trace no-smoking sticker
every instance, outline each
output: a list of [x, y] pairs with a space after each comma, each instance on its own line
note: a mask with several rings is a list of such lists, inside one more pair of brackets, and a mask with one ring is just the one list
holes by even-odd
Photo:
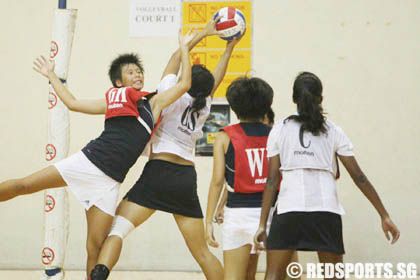
[[51, 59], [56, 57], [58, 53], [59, 49], [58, 45], [55, 41], [51, 41], [50, 56]]
[[45, 199], [45, 203], [44, 208], [45, 212], [50, 212], [54, 209], [55, 205], [55, 199], [50, 195], [46, 195]]
[[51, 144], [47, 144], [46, 149], [46, 160], [49, 161], [53, 160], [55, 158], [56, 154], [56, 148]]
[[55, 93], [53, 92], [49, 92], [49, 94], [48, 101], [49, 105], [48, 109], [51, 109], [55, 107], [57, 103], [57, 97]]
[[53, 250], [47, 247], [44, 247], [42, 251], [42, 262], [44, 265], [48, 265], [52, 263], [55, 257], [54, 252]]

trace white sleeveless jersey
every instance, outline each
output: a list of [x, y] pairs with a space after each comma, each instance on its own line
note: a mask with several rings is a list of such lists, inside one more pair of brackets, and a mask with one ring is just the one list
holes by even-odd
[[301, 123], [293, 120], [282, 121], [276, 123], [271, 131], [268, 139], [267, 146], [268, 157], [280, 155], [281, 168], [283, 177], [278, 198], [278, 214], [293, 211], [326, 211], [344, 215], [344, 210], [339, 202], [336, 187], [336, 182], [335, 177], [337, 169], [336, 154], [346, 156], [354, 156], [353, 145], [344, 133], [342, 129], [329, 120], [326, 121], [327, 133], [316, 136], [306, 130], [300, 138], [300, 131]]
[[[194, 161], [194, 153], [195, 143], [197, 139], [201, 138], [203, 134], [202, 129], [205, 121], [210, 114], [211, 100], [210, 95], [206, 100], [206, 106], [198, 112], [192, 112], [191, 105], [193, 104], [194, 98], [187, 93], [186, 93], [172, 104], [163, 110], [161, 120], [152, 137], [150, 142], [153, 153], [162, 153], [162, 152], [174, 154], [190, 161]], [[158, 86], [157, 90], [159, 94], [174, 86], [177, 82], [177, 77], [173, 74], [169, 74], [162, 79]]]

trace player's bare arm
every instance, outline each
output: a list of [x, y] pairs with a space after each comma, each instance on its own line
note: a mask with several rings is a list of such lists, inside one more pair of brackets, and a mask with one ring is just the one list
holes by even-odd
[[186, 92], [190, 89], [191, 85], [191, 68], [189, 56], [189, 51], [188, 44], [194, 36], [190, 30], [184, 37], [180, 28], [179, 35], [179, 46], [181, 50], [182, 74], [181, 78], [176, 85], [165, 91], [164, 94], [158, 94], [151, 98], [150, 102], [152, 107], [153, 116], [156, 121], [159, 117], [162, 110], [174, 102]]
[[354, 156], [343, 156], [339, 155], [340, 160], [343, 164], [357, 186], [365, 196], [371, 203], [375, 208], [380, 216], [382, 221], [382, 227], [384, 232], [387, 239], [390, 240], [389, 233], [391, 233], [392, 237], [392, 245], [399, 239], [400, 232], [390, 218], [388, 213], [383, 204], [378, 194], [375, 189], [361, 169], [358, 164]]
[[[217, 35], [220, 33], [216, 30], [216, 22], [218, 18], [214, 19], [211, 19], [204, 29], [202, 31], [198, 32], [195, 33], [194, 36], [188, 44], [189, 51], [190, 51], [203, 39], [208, 36]], [[173, 74], [177, 74], [179, 71], [181, 60], [181, 51], [182, 50], [178, 49], [172, 55], [162, 75], [161, 79], [163, 79], [166, 75]]]
[[241, 38], [235, 38], [232, 40], [227, 42], [226, 44], [226, 48], [215, 69], [214, 68], [213, 74], [215, 81], [213, 89], [211, 94], [212, 98], [213, 96], [224, 77], [226, 73], [229, 62], [234, 48], [243, 36], [239, 37]]
[[41, 56], [35, 60], [33, 69], [49, 80], [55, 91], [59, 97], [67, 107], [69, 110], [89, 114], [106, 114], [106, 102], [105, 98], [88, 100], [81, 100], [76, 98], [67, 88], [61, 81], [54, 71], [55, 65], [54, 60], [48, 60], [43, 56]]

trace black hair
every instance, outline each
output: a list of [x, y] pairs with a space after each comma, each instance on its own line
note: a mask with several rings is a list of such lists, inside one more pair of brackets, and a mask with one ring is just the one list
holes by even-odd
[[134, 64], [139, 67], [140, 70], [142, 74], [144, 73], [144, 69], [142, 63], [142, 62], [137, 54], [131, 53], [127, 53], [129, 54], [124, 54], [120, 55], [115, 59], [112, 62], [109, 69], [108, 74], [111, 81], [114, 87], [118, 87], [116, 83], [117, 80], [122, 80], [122, 67], [125, 65], [130, 64]]
[[192, 66], [192, 80], [191, 87], [188, 92], [194, 99], [192, 106], [192, 111], [197, 112], [204, 108], [206, 104], [206, 99], [211, 93], [213, 89], [215, 80], [211, 72], [203, 65], [198, 64]]
[[293, 87], [293, 100], [297, 105], [298, 115], [289, 116], [285, 121], [290, 119], [295, 120], [301, 123], [300, 134], [302, 138], [305, 130], [310, 132], [316, 136], [322, 133], [326, 133], [326, 123], [322, 106], [321, 104], [323, 99], [322, 94], [323, 87], [321, 81], [315, 74], [308, 72], [302, 72], [295, 79]]
[[268, 121], [270, 125], [274, 124], [275, 114], [272, 108], [270, 107], [267, 113], [266, 114]]
[[240, 120], [252, 120], [263, 119], [270, 108], [273, 100], [273, 90], [269, 84], [263, 80], [255, 77], [251, 78], [245, 76], [237, 79], [230, 84], [227, 90], [226, 96], [230, 106]]

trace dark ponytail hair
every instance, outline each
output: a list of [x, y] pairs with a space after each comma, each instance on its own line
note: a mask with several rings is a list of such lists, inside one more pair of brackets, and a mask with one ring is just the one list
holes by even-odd
[[322, 102], [322, 84], [319, 78], [315, 74], [308, 72], [302, 72], [296, 77], [293, 88], [293, 101], [297, 104], [298, 114], [290, 116], [284, 121], [292, 119], [302, 123], [300, 134], [302, 138], [305, 130], [310, 132], [316, 136], [322, 133], [326, 133], [325, 119], [323, 109], [321, 104]]
[[212, 74], [205, 66], [201, 65], [192, 65], [192, 82], [190, 90], [188, 92], [194, 99], [192, 106], [192, 112], [197, 112], [204, 108], [206, 104], [206, 99], [211, 93], [213, 89], [214, 85], [214, 78]]

